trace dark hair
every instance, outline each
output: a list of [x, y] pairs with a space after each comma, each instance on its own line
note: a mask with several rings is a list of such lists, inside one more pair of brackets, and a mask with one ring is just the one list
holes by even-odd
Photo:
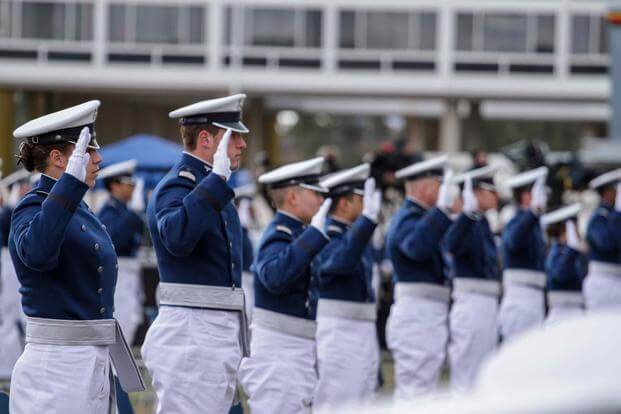
[[549, 238], [554, 239], [558, 239], [565, 231], [565, 221], [555, 223], [551, 224], [546, 228], [546, 232]]
[[180, 133], [184, 147], [187, 150], [191, 151], [196, 149], [197, 142], [197, 138], [200, 132], [204, 130], [208, 132], [215, 137], [217, 134], [220, 128], [214, 125], [210, 124], [189, 124], [185, 125], [181, 125], [180, 129]]
[[332, 202], [329, 211], [330, 214], [334, 213], [338, 207], [339, 201], [343, 198], [347, 199], [347, 200], [351, 201], [353, 198], [354, 193], [347, 193], [345, 194], [344, 194], [332, 197]]
[[529, 185], [525, 185], [513, 189], [513, 197], [517, 204], [521, 204], [522, 200], [522, 195], [527, 192], [531, 191], [531, 186]]
[[24, 142], [19, 146], [18, 164], [20, 163], [24, 165], [25, 169], [30, 172], [39, 171], [37, 172], [42, 172], [47, 168], [49, 155], [53, 150], [57, 150], [66, 155], [69, 151], [71, 145], [74, 144], [64, 141], [62, 142], [45, 145], [28, 142]]

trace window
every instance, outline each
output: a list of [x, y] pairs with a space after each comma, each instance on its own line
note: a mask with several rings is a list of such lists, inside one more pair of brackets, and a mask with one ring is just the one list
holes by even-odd
[[70, 3], [66, 4], [60, 3], [28, 2], [23, 2], [22, 5], [21, 37], [33, 39], [72, 40], [92, 40], [93, 12], [92, 4]]
[[402, 11], [376, 12], [344, 10], [340, 12], [340, 23], [339, 44], [341, 48], [354, 49], [406, 50], [410, 49], [423, 50], [433, 50], [436, 46], [436, 14], [431, 12], [412, 12]]
[[463, 12], [458, 14], [457, 19], [456, 44], [459, 51], [507, 52], [522, 53], [553, 53], [555, 40], [555, 17], [551, 15], [530, 15], [514, 13], [494, 13], [476, 14]]
[[192, 6], [131, 5], [112, 4], [109, 10], [109, 40], [113, 42], [156, 44], [201, 44], [204, 40], [204, 31], [205, 11], [204, 7]]
[[8, 0], [4, 2], [0, 1], [0, 37], [11, 37], [11, 24], [12, 2]]
[[[303, 47], [316, 48], [321, 46], [322, 32], [322, 13], [318, 10], [270, 8], [246, 8], [244, 12], [244, 45], [251, 46], [294, 47]], [[230, 41], [232, 24], [224, 37]], [[230, 8], [227, 8], [227, 16], [230, 16]]]
[[607, 24], [604, 18], [598, 15], [573, 15], [571, 28], [572, 32], [571, 41], [571, 50], [573, 54], [608, 54], [608, 43]]

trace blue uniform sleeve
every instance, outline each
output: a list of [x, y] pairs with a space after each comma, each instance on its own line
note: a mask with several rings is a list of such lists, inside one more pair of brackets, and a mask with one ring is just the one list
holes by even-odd
[[507, 226], [502, 235], [503, 243], [511, 250], [520, 250], [526, 247], [529, 240], [527, 236], [532, 230], [534, 228], [539, 226], [539, 217], [529, 210], [515, 217]]
[[14, 210], [11, 227], [17, 254], [24, 265], [36, 271], [45, 271], [57, 267], [60, 251], [65, 235], [67, 227], [77, 207], [88, 189], [87, 185], [69, 174], [64, 173], [53, 187], [46, 199], [41, 203], [40, 198], [35, 195], [27, 196]]
[[613, 211], [607, 216], [599, 214], [593, 217], [588, 227], [587, 236], [587, 241], [590, 247], [595, 250], [602, 253], [613, 253], [619, 249], [618, 234], [621, 229], [621, 213]]
[[318, 230], [310, 226], [297, 238], [291, 242], [291, 236], [281, 233], [277, 236], [267, 240], [258, 252], [255, 270], [256, 275], [264, 287], [273, 294], [281, 294], [286, 292], [288, 288], [294, 284], [300, 276], [304, 276], [305, 270], [314, 258], [328, 242], [327, 238]]
[[319, 269], [320, 273], [337, 274], [350, 274], [360, 260], [373, 234], [376, 224], [366, 217], [361, 215], [341, 239], [332, 239], [328, 246], [322, 253], [322, 262]]
[[550, 260], [546, 260], [546, 270], [549, 286], [560, 287], [565, 286], [571, 283], [571, 279], [575, 273], [575, 265], [580, 253], [572, 248], [565, 247], [555, 253], [556, 252], [551, 252]]
[[468, 252], [470, 248], [471, 230], [475, 222], [476, 224], [476, 219], [462, 212], [446, 233], [445, 241], [446, 249], [451, 253], [456, 256], [462, 255]]
[[135, 213], [129, 209], [123, 210], [120, 215], [116, 210], [110, 209], [105, 209], [100, 214], [100, 219], [106, 228], [115, 246], [127, 246], [131, 249], [137, 248], [140, 244], [142, 237], [143, 223], [141, 218]]
[[215, 174], [210, 174], [192, 189], [189, 181], [183, 178], [178, 178], [161, 188], [155, 205], [158, 232], [163, 244], [172, 255], [182, 257], [190, 255], [198, 242], [209, 229], [220, 225], [220, 211], [234, 198], [234, 192], [223, 179]]
[[414, 261], [422, 261], [430, 259], [437, 250], [439, 244], [451, 222], [450, 218], [441, 210], [437, 208], [433, 208], [426, 213], [420, 220], [416, 222], [413, 229], [403, 229], [408, 232], [398, 246], [402, 253]]

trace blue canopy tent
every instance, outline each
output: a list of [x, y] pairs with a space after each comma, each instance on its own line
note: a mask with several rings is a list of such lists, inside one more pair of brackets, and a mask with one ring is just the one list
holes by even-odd
[[139, 134], [127, 138], [115, 143], [105, 146], [100, 152], [103, 158], [101, 165], [102, 168], [112, 164], [132, 159], [137, 159], [137, 164], [136, 175], [145, 179], [145, 190], [153, 189], [161, 179], [180, 158], [183, 147], [176, 143], [170, 141], [163, 138], [146, 134]]

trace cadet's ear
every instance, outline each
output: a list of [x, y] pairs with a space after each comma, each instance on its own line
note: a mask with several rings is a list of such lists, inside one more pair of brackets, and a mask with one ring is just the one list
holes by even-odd
[[198, 145], [206, 149], [207, 149], [211, 148], [214, 144], [214, 142], [215, 138], [205, 129], [203, 129], [199, 131], [197, 138], [197, 145]]
[[52, 151], [51, 149], [49, 156], [49, 160], [50, 164], [58, 168], [63, 168], [66, 166], [67, 158], [62, 152], [57, 149], [53, 149]]
[[296, 206], [298, 201], [297, 192], [292, 188], [288, 188], [285, 197], [287, 204], [291, 205], [292, 206]]

